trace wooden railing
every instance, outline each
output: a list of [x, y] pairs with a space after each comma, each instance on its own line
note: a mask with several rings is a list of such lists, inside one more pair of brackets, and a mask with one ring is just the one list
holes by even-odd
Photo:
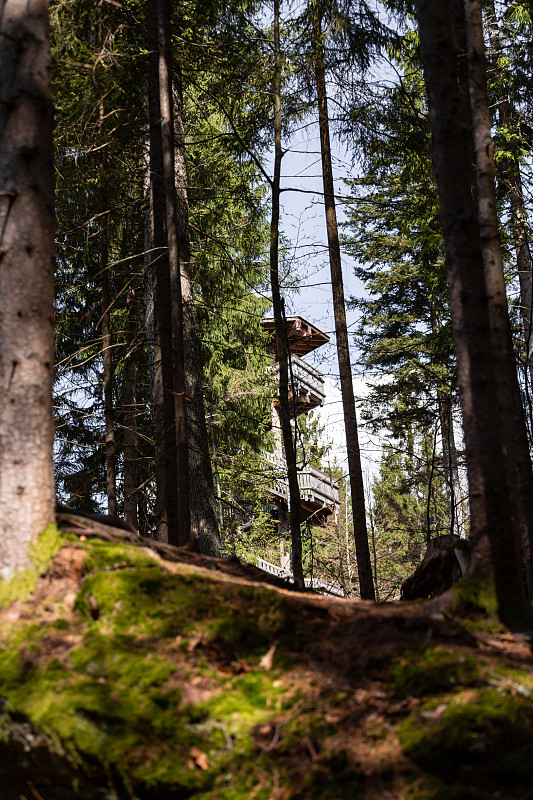
[[[298, 472], [298, 482], [302, 500], [334, 508], [339, 502], [339, 491], [336, 482], [326, 473], [311, 466], [307, 465], [304, 469]], [[272, 489], [273, 494], [287, 501], [289, 494], [288, 487], [287, 470], [285, 461], [274, 454], [265, 452], [264, 457], [266, 461], [276, 467], [276, 479]]]
[[[340, 597], [344, 597], [344, 591], [338, 586], [332, 583], [329, 583], [316, 578], [307, 578], [305, 581], [305, 587], [313, 589], [321, 589], [327, 594]], [[263, 559], [258, 559], [257, 566], [261, 569], [280, 578], [285, 578], [292, 581], [292, 574], [281, 567], [271, 563]]]

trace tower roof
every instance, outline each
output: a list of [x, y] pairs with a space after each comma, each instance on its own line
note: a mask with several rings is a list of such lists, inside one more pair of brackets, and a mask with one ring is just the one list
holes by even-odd
[[[298, 356], [302, 356], [311, 352], [329, 341], [329, 336], [319, 328], [302, 317], [298, 315], [286, 316], [287, 333], [290, 350]], [[263, 328], [267, 331], [272, 334], [271, 343], [268, 349], [274, 353], [276, 352], [275, 329], [275, 320], [271, 317], [267, 317], [262, 320]]]

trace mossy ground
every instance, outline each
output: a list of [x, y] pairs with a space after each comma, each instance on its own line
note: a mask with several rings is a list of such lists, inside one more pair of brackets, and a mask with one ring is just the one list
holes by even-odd
[[0, 743], [2, 800], [37, 797], [47, 800], [84, 798], [194, 798], [198, 800], [374, 800], [488, 800], [497, 797], [520, 800], [533, 797], [533, 666], [527, 646], [501, 631], [475, 638], [459, 623], [431, 618], [422, 603], [379, 607], [292, 594], [189, 565], [164, 562], [139, 546], [58, 537], [49, 530], [40, 547], [29, 588], [3, 587], [4, 610], [0, 612]]

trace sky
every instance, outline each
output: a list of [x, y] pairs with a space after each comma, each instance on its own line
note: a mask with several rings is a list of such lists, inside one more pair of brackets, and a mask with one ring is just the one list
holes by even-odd
[[[341, 397], [338, 381], [338, 369], [326, 229], [322, 193], [320, 147], [318, 125], [306, 123], [304, 128], [283, 145], [287, 152], [282, 161], [282, 188], [301, 191], [284, 191], [281, 196], [281, 222], [284, 235], [290, 242], [289, 261], [299, 279], [299, 292], [289, 292], [286, 298], [287, 313], [301, 315], [330, 335], [330, 342], [305, 358], [324, 374], [326, 382], [326, 399], [323, 407], [317, 412], [325, 431], [325, 438], [332, 443], [332, 456], [347, 473], [347, 460]], [[364, 473], [368, 482], [376, 473], [381, 451], [381, 439], [365, 430], [358, 414], [359, 435]], [[348, 191], [343, 178], [356, 177], [357, 171], [351, 163], [349, 154], [344, 152], [332, 135], [334, 177], [336, 194], [345, 197]], [[343, 251], [343, 275], [345, 298], [365, 296], [365, 286], [354, 276], [354, 260]], [[368, 394], [369, 386], [357, 364], [358, 352], [350, 338], [355, 400]], [[349, 334], [356, 329], [359, 312], [346, 308]], [[337, 202], [337, 214], [339, 225], [344, 219], [342, 204]]]

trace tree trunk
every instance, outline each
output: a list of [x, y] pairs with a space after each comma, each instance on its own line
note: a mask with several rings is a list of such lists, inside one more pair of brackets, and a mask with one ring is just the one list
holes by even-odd
[[476, 180], [478, 200], [478, 212], [486, 288], [489, 299], [489, 315], [493, 338], [493, 356], [498, 378], [499, 401], [504, 427], [502, 433], [508, 456], [509, 483], [516, 483], [518, 496], [518, 517], [528, 593], [533, 599], [533, 478], [525, 423], [515, 362], [508, 311], [505, 282], [500, 246], [498, 217], [494, 183], [496, 173], [491, 136], [491, 122], [488, 100], [481, 0], [467, 0], [465, 7], [474, 144], [476, 156]]
[[139, 438], [137, 428], [137, 389], [136, 385], [137, 375], [136, 364], [128, 365], [124, 388], [124, 465], [123, 469], [124, 481], [124, 520], [137, 529], [138, 525], [137, 491], [138, 487], [138, 471], [137, 467], [139, 452]]
[[275, 150], [274, 169], [272, 185], [272, 210], [270, 232], [270, 271], [273, 309], [276, 333], [276, 343], [279, 372], [279, 412], [287, 469], [289, 489], [291, 552], [291, 564], [293, 576], [296, 584], [303, 588], [304, 582], [300, 525], [300, 495], [296, 462], [296, 455], [290, 419], [289, 394], [287, 330], [279, 281], [279, 229], [281, 161], [282, 157], [281, 134], [282, 113], [281, 108], [281, 57], [279, 33], [279, 0], [274, 0], [274, 38], [275, 66], [273, 88], [274, 100]]
[[[452, 392], [451, 387], [447, 390], [437, 389], [437, 403], [439, 412], [442, 446], [442, 460], [446, 486], [448, 511], [450, 522], [450, 533], [458, 535], [462, 538], [466, 537], [465, 523], [459, 474], [457, 449], [455, 443]], [[442, 329], [442, 320], [440, 310], [445, 298], [435, 298], [430, 301], [431, 332], [437, 336], [441, 335]], [[439, 363], [447, 365], [449, 358], [440, 358]]]
[[455, 441], [451, 396], [438, 390], [437, 394], [442, 442], [442, 460], [447, 492], [448, 510], [450, 521], [450, 532], [464, 539], [466, 535], [458, 465], [458, 459]]
[[174, 399], [171, 299], [170, 278], [165, 223], [165, 198], [163, 176], [163, 156], [159, 80], [159, 63], [157, 13], [157, 0], [149, 0], [147, 19], [149, 35], [149, 79], [148, 83], [150, 166], [150, 195], [152, 238], [151, 276], [153, 317], [154, 430], [156, 490], [156, 538], [161, 541], [176, 541], [178, 525], [177, 466]]
[[[101, 149], [99, 186], [100, 192], [100, 278], [102, 305], [101, 325], [102, 329], [103, 379], [104, 407], [105, 437], [106, 487], [109, 515], [117, 516], [116, 490], [116, 453], [114, 423], [113, 392], [113, 384], [114, 380], [112, 350], [110, 281], [109, 272], [109, 208], [107, 186], [107, 163], [104, 139], [104, 100], [100, 97], [99, 108], [99, 132]], [[101, 45], [100, 23], [99, 21], [99, 37]]]
[[[139, 438], [137, 422], [137, 392], [138, 366], [135, 360], [135, 356], [130, 355], [124, 366], [123, 409], [123, 457], [124, 461], [123, 466], [124, 520], [135, 528], [139, 528], [138, 501], [139, 475], [138, 463], [139, 455]], [[128, 316], [126, 324], [130, 342], [135, 338], [135, 321], [131, 316], [135, 311], [135, 291], [133, 287], [129, 289], [127, 301]]]
[[487, 566], [481, 559], [481, 541], [486, 536], [489, 543], [500, 616], [505, 623], [518, 626], [524, 623], [526, 616], [519, 558], [519, 533], [516, 490], [508, 468], [507, 445], [502, 433], [506, 429], [505, 410], [500, 407], [501, 388], [494, 362], [494, 349], [501, 351], [500, 341], [508, 336], [507, 329], [492, 330], [488, 307], [489, 301], [485, 284], [480, 233], [472, 194], [469, 128], [464, 116], [457, 79], [454, 37], [450, 6], [447, 0], [417, 0], [417, 12], [420, 34], [422, 58], [429, 105], [433, 164], [437, 185], [445, 246], [452, 326], [463, 415], [470, 496], [472, 536], [478, 549], [477, 569], [485, 570]]
[[181, 285], [183, 306], [183, 328], [187, 406], [191, 517], [191, 531], [196, 538], [201, 552], [213, 556], [220, 556], [220, 544], [215, 495], [204, 404], [202, 370], [200, 360], [191, 275], [191, 258], [189, 232], [189, 209], [187, 191], [187, 177], [183, 107], [183, 99], [179, 68], [176, 72], [175, 111], [175, 154], [176, 200]]
[[[525, 207], [519, 159], [511, 157], [502, 171], [498, 175], [508, 194], [511, 207], [511, 225], [516, 255], [516, 266], [520, 289], [521, 313], [524, 330], [526, 361], [530, 384], [533, 388], [533, 286], [532, 265], [529, 244], [527, 213]], [[497, 103], [499, 125], [504, 128], [512, 126], [517, 115], [508, 96], [505, 94]], [[489, 40], [495, 56], [494, 61], [497, 69], [497, 55], [501, 50], [501, 42], [496, 13], [495, 4], [491, 1], [488, 6], [492, 18], [489, 27]]]
[[315, 40], [314, 64], [317, 90], [325, 209], [335, 321], [339, 369], [348, 458], [357, 563], [361, 598], [375, 600], [368, 538], [363, 481], [358, 434], [346, 319], [341, 260], [336, 214], [329, 130], [329, 123], [322, 43], [320, 0], [313, 0], [313, 24]]
[[508, 191], [511, 205], [511, 221], [516, 257], [516, 266], [520, 288], [521, 312], [523, 322], [526, 358], [526, 362], [530, 384], [533, 388], [533, 267], [530, 252], [527, 215], [525, 207], [521, 175], [518, 164], [511, 164], [503, 179]]
[[175, 536], [169, 532], [169, 543], [179, 545], [188, 544], [191, 534], [190, 495], [186, 397], [183, 328], [184, 330], [176, 201], [174, 131], [172, 82], [172, 63], [170, 41], [171, 13], [169, 0], [157, 0], [159, 72], [159, 89], [165, 206], [165, 216], [170, 278], [174, 389], [174, 405], [177, 465], [178, 515], [177, 531]]
[[53, 424], [52, 419], [52, 391], [54, 351], [53, 328], [54, 213], [53, 116], [50, 82], [51, 59], [49, 52], [48, 0], [11, 0], [3, 6], [0, 45], [0, 339], [0, 515], [2, 535], [0, 542], [0, 577], [5, 578], [28, 565], [27, 546], [41, 530], [54, 521], [54, 483], [52, 461]]

